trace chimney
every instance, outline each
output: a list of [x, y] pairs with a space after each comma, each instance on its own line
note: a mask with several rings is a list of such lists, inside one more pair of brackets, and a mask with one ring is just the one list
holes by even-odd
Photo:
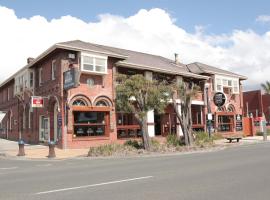
[[177, 53], [173, 54], [175, 55], [175, 64], [179, 64], [180, 63], [179, 59], [179, 55]]
[[29, 57], [27, 59], [27, 64], [31, 63], [34, 59], [35, 58]]

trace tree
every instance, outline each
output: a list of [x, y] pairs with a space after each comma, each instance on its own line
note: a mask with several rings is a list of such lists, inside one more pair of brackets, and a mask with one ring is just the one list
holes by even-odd
[[135, 117], [138, 121], [142, 131], [143, 135], [143, 142], [145, 150], [150, 150], [150, 140], [147, 128], [147, 112], [152, 110], [156, 110], [158, 112], [162, 113], [167, 105], [170, 97], [171, 96], [170, 91], [170, 87], [163, 82], [152, 81], [148, 80], [142, 75], [134, 75], [129, 77], [125, 75], [118, 75], [117, 78], [118, 83], [116, 87], [116, 104], [117, 110], [122, 112], [133, 113]]
[[265, 82], [267, 83], [263, 83], [262, 82], [261, 87], [264, 89], [265, 93], [270, 94], [270, 82], [268, 81]]
[[[180, 83], [175, 83], [174, 88], [174, 92], [172, 96], [174, 109], [175, 109], [176, 115], [180, 123], [181, 128], [183, 132], [185, 144], [188, 146], [193, 145], [194, 140], [192, 132], [192, 121], [191, 104], [192, 98], [195, 97], [199, 89], [199, 87], [192, 82], [182, 82]], [[179, 112], [178, 105], [180, 105], [180, 110]]]

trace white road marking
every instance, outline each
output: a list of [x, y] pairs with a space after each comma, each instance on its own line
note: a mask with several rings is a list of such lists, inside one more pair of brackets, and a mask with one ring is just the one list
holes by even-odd
[[106, 185], [119, 183], [126, 182], [134, 181], [139, 180], [153, 178], [153, 176], [144, 176], [146, 177], [141, 177], [126, 179], [113, 181], [100, 183], [96, 184], [87, 185], [74, 187], [60, 189], [52, 190], [41, 192], [35, 193], [35, 195], [39, 195], [53, 193], [65, 191], [71, 190], [75, 190], [80, 189], [93, 187]]
[[39, 167], [45, 167], [52, 166], [52, 164], [39, 164], [35, 166]]
[[8, 167], [4, 168], [0, 168], [0, 170], [8, 170], [17, 169], [19, 167]]

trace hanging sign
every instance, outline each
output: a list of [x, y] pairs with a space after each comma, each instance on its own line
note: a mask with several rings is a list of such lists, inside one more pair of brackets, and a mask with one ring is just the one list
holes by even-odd
[[31, 99], [31, 107], [34, 108], [43, 108], [44, 104], [44, 100], [43, 97], [39, 96], [32, 96]]
[[216, 92], [218, 93], [215, 93], [213, 100], [215, 105], [218, 107], [220, 107], [224, 105], [226, 101], [226, 97], [224, 93], [220, 92]]
[[74, 68], [73, 68], [69, 70], [64, 72], [64, 89], [67, 90], [73, 88], [78, 87], [79, 81], [79, 73], [78, 69]]

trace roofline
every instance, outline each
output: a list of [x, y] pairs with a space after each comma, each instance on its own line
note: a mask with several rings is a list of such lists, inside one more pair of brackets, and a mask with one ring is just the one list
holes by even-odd
[[56, 45], [58, 48], [71, 50], [82, 51], [87, 51], [95, 53], [103, 54], [113, 57], [124, 59], [128, 58], [129, 56], [119, 54], [109, 53], [101, 51], [96, 51], [83, 48], [79, 48], [68, 46], [70, 45], [65, 45], [57, 43]]
[[164, 70], [149, 66], [143, 65], [139, 65], [134, 63], [130, 63], [122, 61], [120, 61], [116, 63], [116, 66], [128, 67], [130, 68], [143, 69], [141, 68], [146, 69], [148, 69], [154, 71], [161, 72], [165, 72], [170, 74], [174, 74], [181, 75], [188, 77], [197, 78], [207, 80], [211, 77], [200, 75], [198, 75], [193, 73], [187, 72], [188, 73], [182, 72], [180, 72], [168, 70]]
[[63, 45], [58, 43], [56, 43], [38, 56], [31, 62], [20, 69], [15, 73], [7, 79], [0, 84], [0, 88], [9, 82], [13, 79], [15, 79], [13, 78], [24, 70], [31, 67], [46, 56], [48, 55], [56, 49], [58, 48], [63, 49], [70, 50], [81, 51], [85, 51], [102, 54], [106, 54], [106, 55], [123, 59], [128, 58], [128, 56], [117, 54], [112, 54], [114, 53], [109, 54], [105, 52], [98, 51], [94, 51], [87, 49], [83, 48], [79, 48], [71, 47], [67, 45]]
[[219, 72], [217, 72], [209, 70], [203, 70], [207, 73], [209, 73], [215, 75], [215, 74], [219, 75], [223, 75], [227, 76], [236, 77], [243, 80], [247, 80], [248, 78], [245, 76], [234, 74], [230, 74]]

